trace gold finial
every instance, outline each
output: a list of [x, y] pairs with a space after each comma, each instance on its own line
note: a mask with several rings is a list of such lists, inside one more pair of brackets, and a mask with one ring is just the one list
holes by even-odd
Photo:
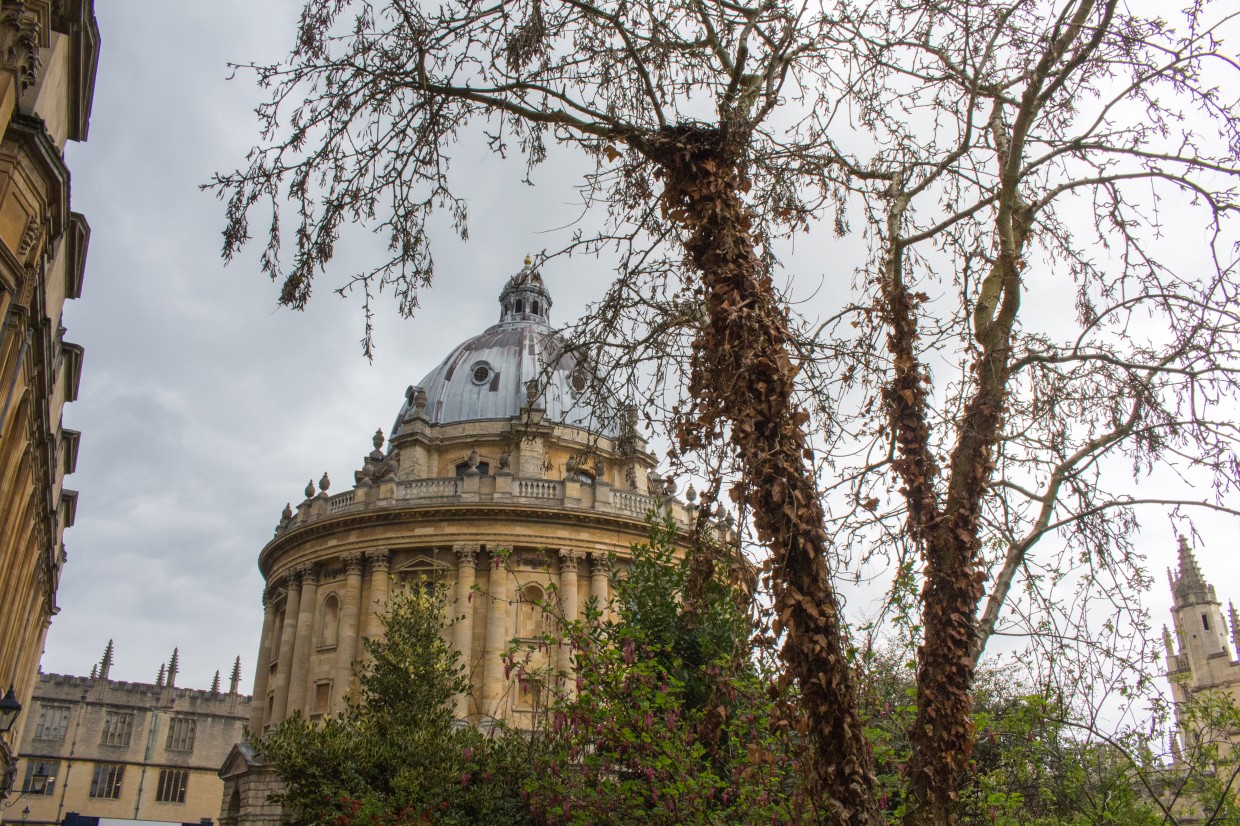
[[527, 253], [527, 255], [524, 259], [524, 265], [528, 267], [532, 264], [532, 259]]

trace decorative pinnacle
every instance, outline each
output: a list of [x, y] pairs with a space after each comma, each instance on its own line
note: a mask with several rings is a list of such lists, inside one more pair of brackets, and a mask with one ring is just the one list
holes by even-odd
[[220, 693], [220, 671], [217, 669], [214, 674], [214, 677], [210, 689], [210, 693], [214, 695]]
[[321, 493], [326, 494], [331, 484], [327, 471], [326, 470], [319, 480], [318, 486]]
[[524, 259], [524, 266], [528, 267], [532, 265], [533, 261], [531, 256], [527, 254]]
[[1163, 626], [1163, 639], [1166, 650], [1168, 656], [1174, 656], [1175, 652], [1171, 632], [1165, 624]]
[[1240, 656], [1240, 618], [1233, 603], [1229, 599], [1229, 618], [1231, 629], [1231, 637], [1233, 646], [1237, 652], [1237, 656]]
[[1181, 582], [1187, 585], [1205, 585], [1194, 556], [1185, 537], [1182, 534], [1179, 538], [1179, 572]]
[[229, 693], [233, 695], [237, 694], [241, 677], [241, 658], [237, 655], [230, 678], [230, 688]]
[[174, 647], [173, 651], [167, 672], [167, 687], [171, 688], [175, 686], [175, 681], [176, 677], [179, 672], [179, 648]]
[[314, 498], [315, 493], [315, 489], [313, 479], [311, 479], [308, 483], [305, 489], [305, 495], [306, 499]]
[[385, 440], [381, 429], [377, 429], [371, 440], [375, 450], [380, 450], [383, 446]]
[[107, 680], [109, 676], [110, 668], [113, 662], [114, 650], [113, 640], [109, 639], [105, 651], [101, 660], [99, 670], [99, 678], [103, 680]]
[[166, 666], [161, 662], [156, 681], [156, 687], [163, 688], [165, 681], [165, 674]]

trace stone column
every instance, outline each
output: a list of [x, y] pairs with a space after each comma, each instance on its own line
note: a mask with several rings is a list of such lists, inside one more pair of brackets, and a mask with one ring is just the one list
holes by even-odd
[[[579, 617], [578, 576], [579, 564], [584, 555], [579, 550], [561, 549], [559, 553], [560, 563], [560, 579], [559, 586], [560, 604], [565, 623], [575, 622]], [[565, 691], [571, 693], [575, 685], [571, 646], [566, 642], [561, 642], [559, 651], [560, 657], [558, 668], [565, 676]]]
[[273, 689], [273, 708], [271, 718], [265, 721], [267, 725], [276, 726], [286, 718], [288, 706], [288, 695], [300, 604], [302, 572], [301, 568], [294, 568], [288, 572], [286, 582], [286, 596], [277, 667]]
[[389, 593], [390, 579], [390, 551], [380, 550], [365, 553], [370, 570], [369, 604], [366, 611], [365, 635], [375, 640], [383, 635], [383, 627], [381, 619]]
[[254, 680], [251, 714], [248, 725], [251, 736], [258, 736], [262, 734], [267, 700], [267, 690], [269, 681], [272, 638], [274, 627], [275, 605], [269, 588], [263, 588], [262, 603], [264, 607], [264, 616]]
[[[473, 659], [472, 650], [474, 606], [472, 602], [472, 591], [476, 577], [476, 565], [479, 545], [475, 543], [458, 543], [453, 547], [457, 560], [457, 575], [455, 591], [455, 610], [459, 617], [453, 626], [453, 643], [460, 656], [467, 680], [472, 688], [473, 682]], [[461, 719], [468, 717], [469, 694], [462, 694], [456, 698], [456, 718]]]
[[317, 607], [316, 600], [319, 574], [317, 569], [312, 563], [303, 567], [302, 590], [290, 671], [287, 709], [286, 716], [300, 710], [304, 714], [308, 714], [305, 704], [307, 682], [311, 658], [314, 652], [313, 626]]
[[609, 597], [609, 568], [607, 555], [595, 551], [591, 556], [591, 581], [590, 593], [597, 603], [597, 607], [601, 614], [601, 619], [606, 620], [609, 615], [608, 603]]
[[353, 677], [353, 664], [356, 657], [361, 607], [362, 575], [363, 558], [361, 554], [355, 553], [343, 555], [342, 560], [346, 573], [346, 582], [341, 607], [335, 674], [335, 696], [333, 700], [338, 709], [343, 707], [343, 701], [351, 688]]
[[507, 650], [511, 638], [510, 623], [511, 610], [509, 591], [510, 574], [507, 567], [507, 559], [512, 547], [492, 546], [488, 548], [491, 566], [488, 581], [488, 595], [482, 695], [479, 713], [497, 718], [503, 718], [501, 706], [507, 686], [503, 656]]

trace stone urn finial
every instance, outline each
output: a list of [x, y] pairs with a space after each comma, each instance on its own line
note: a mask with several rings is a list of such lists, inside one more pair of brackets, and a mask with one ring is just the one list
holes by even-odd
[[414, 410], [415, 416], [424, 417], [426, 408], [428, 403], [428, 397], [426, 392], [422, 387], [417, 387], [414, 396]]
[[331, 483], [327, 472], [325, 471], [318, 483], [318, 485], [320, 492], [326, 494], [329, 488]]
[[305, 497], [308, 499], [312, 498], [315, 494], [315, 489], [313, 480], [310, 480], [307, 485], [305, 489]]
[[381, 428], [377, 429], [372, 439], [372, 444], [376, 450], [380, 450], [383, 446], [385, 440]]
[[697, 492], [691, 482], [686, 490], [685, 497], [690, 504], [696, 502], [698, 496]]
[[293, 511], [291, 507], [291, 501], [290, 503], [286, 503], [286, 505], [282, 512], [282, 520], [285, 521], [291, 520], [293, 516]]

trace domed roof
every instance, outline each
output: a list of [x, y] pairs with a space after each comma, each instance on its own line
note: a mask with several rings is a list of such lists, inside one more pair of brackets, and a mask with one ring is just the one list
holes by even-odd
[[418, 389], [426, 393], [424, 416], [432, 424], [449, 424], [466, 421], [501, 420], [516, 416], [528, 405], [527, 384], [534, 380], [543, 391], [538, 398], [547, 419], [614, 436], [616, 429], [613, 416], [598, 416], [592, 406], [585, 404], [586, 374], [578, 369], [575, 355], [564, 352], [564, 342], [549, 325], [549, 313], [552, 301], [542, 279], [527, 258], [525, 267], [509, 279], [500, 295], [501, 321], [454, 348], [451, 353], [416, 385], [410, 387], [391, 432], [393, 438], [404, 432], [404, 421], [417, 405]]

